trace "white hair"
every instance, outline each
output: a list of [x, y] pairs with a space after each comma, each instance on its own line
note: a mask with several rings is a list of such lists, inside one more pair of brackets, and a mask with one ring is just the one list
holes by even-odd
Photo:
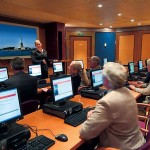
[[107, 78], [110, 84], [112, 89], [115, 89], [123, 87], [125, 83], [127, 76], [127, 72], [124, 66], [118, 63], [112, 62], [108, 62], [108, 63], [104, 65], [104, 68], [102, 74], [103, 72], [103, 76]]

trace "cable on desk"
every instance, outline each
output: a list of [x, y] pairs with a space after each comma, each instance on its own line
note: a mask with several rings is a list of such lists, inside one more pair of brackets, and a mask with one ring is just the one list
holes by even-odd
[[49, 132], [50, 133], [55, 137], [57, 136], [51, 131], [53, 130], [47, 129], [37, 129], [37, 127], [35, 126], [30, 126], [26, 124], [24, 126], [28, 127], [34, 134], [36, 134], [37, 137], [38, 135], [38, 131], [44, 131], [44, 130]]

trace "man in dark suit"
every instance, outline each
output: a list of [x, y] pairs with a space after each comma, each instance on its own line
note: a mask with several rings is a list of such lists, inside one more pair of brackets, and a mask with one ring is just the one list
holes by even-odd
[[24, 60], [21, 58], [17, 57], [13, 59], [12, 59], [10, 64], [14, 72], [14, 75], [10, 78], [5, 81], [4, 80], [4, 85], [5, 83], [7, 87], [17, 87], [18, 91], [19, 94], [21, 99], [21, 103], [29, 100], [33, 100], [36, 99], [37, 93], [37, 78], [29, 75], [30, 74], [25, 73], [24, 70]]

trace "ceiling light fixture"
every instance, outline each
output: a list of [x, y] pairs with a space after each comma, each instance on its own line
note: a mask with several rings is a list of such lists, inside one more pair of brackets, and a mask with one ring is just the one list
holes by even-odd
[[100, 8], [104, 5], [101, 4], [99, 4], [98, 7]]
[[136, 20], [132, 19], [131, 18], [131, 22], [134, 22]]
[[122, 16], [121, 12], [120, 14], [119, 12], [118, 16]]
[[139, 21], [138, 25], [140, 26], [141, 24]]
[[109, 27], [112, 28], [112, 26]]
[[102, 26], [104, 24], [101, 23], [98, 25]]

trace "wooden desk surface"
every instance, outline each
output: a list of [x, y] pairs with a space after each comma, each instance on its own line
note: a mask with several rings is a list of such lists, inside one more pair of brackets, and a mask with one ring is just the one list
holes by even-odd
[[[37, 126], [38, 129], [51, 129], [54, 133], [55, 135], [60, 134], [66, 134], [68, 137], [68, 142], [62, 142], [55, 140], [55, 138], [47, 131], [39, 131], [38, 133], [39, 135], [42, 134], [56, 141], [56, 143], [49, 149], [54, 150], [60, 150], [58, 149], [66, 150], [75, 149], [84, 142], [84, 141], [79, 138], [79, 132], [81, 125], [80, 125], [76, 127], [69, 126], [71, 125], [64, 124], [64, 120], [47, 114], [45, 114], [41, 111], [43, 110], [40, 110], [33, 113], [24, 116], [24, 119], [21, 120], [17, 123], [23, 124], [27, 124], [31, 126]], [[95, 105], [97, 101], [95, 100], [84, 98], [79, 95], [77, 95], [76, 97], [71, 100], [82, 103], [84, 107], [92, 106], [96, 106]], [[31, 138], [35, 137], [35, 134], [31, 132]]]
[[[80, 125], [76, 127], [69, 126], [71, 125], [64, 124], [64, 120], [44, 113], [43, 114], [42, 110], [39, 110], [35, 112], [24, 116], [24, 119], [21, 120], [17, 123], [23, 124], [27, 124], [31, 126], [35, 126], [39, 129], [51, 129], [54, 133], [55, 135], [59, 134], [63, 134], [62, 133], [67, 135], [69, 140], [67, 141], [69, 142], [62, 142], [55, 140], [54, 135], [53, 137], [48, 131], [39, 131], [38, 133], [39, 135], [42, 134], [56, 141], [56, 143], [49, 149], [54, 150], [59, 150], [60, 148], [63, 150], [74, 150], [81, 145], [84, 141], [79, 138], [79, 132], [81, 125]], [[83, 104], [83, 107], [95, 106], [97, 101], [97, 100], [90, 99], [81, 97], [80, 95], [76, 95], [72, 100]], [[136, 92], [131, 91], [136, 99], [140, 94]], [[35, 137], [35, 134], [31, 132], [31, 138]]]

